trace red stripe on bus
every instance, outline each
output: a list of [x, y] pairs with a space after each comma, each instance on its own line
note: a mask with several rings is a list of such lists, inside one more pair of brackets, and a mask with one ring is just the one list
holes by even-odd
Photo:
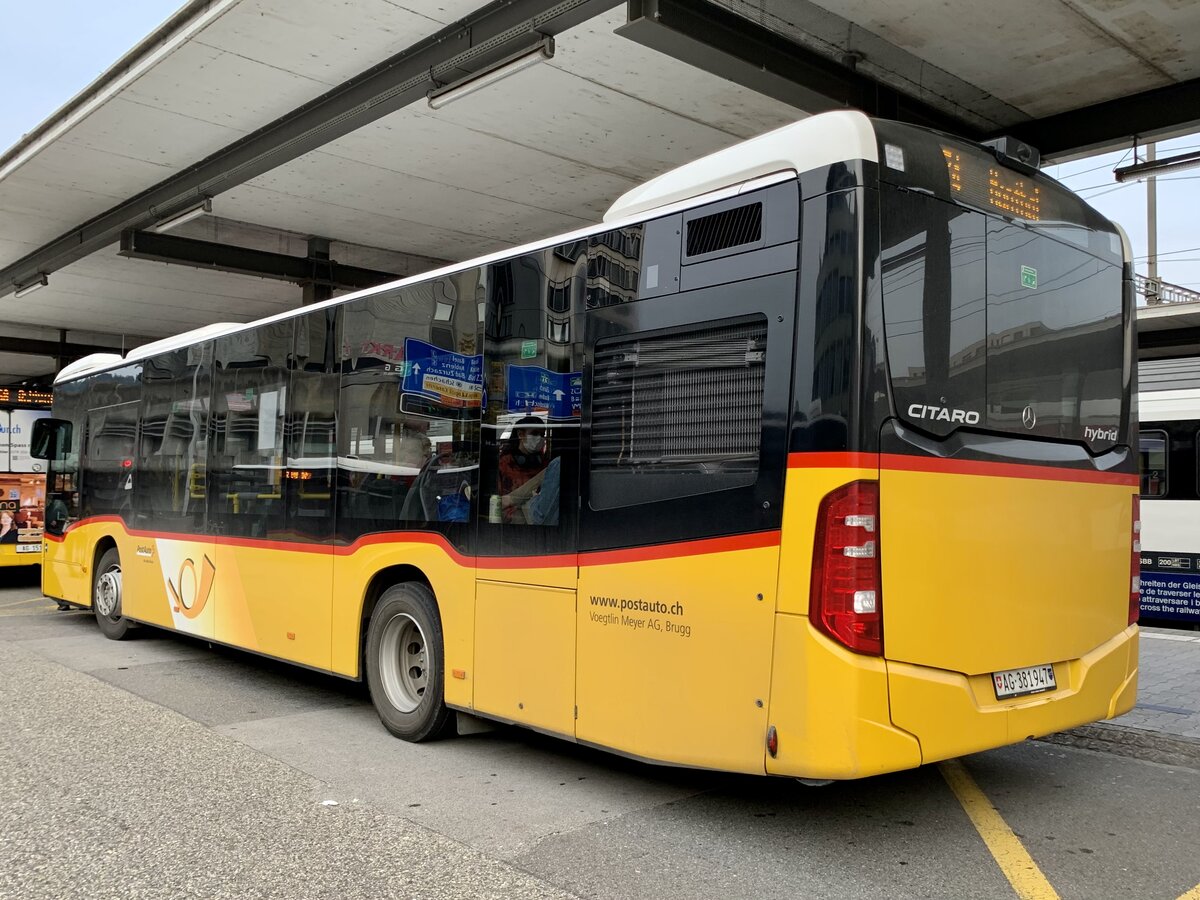
[[338, 556], [349, 556], [366, 545], [420, 543], [437, 546], [460, 565], [491, 569], [524, 569], [574, 567], [578, 565], [602, 565], [676, 558], [779, 546], [780, 532], [774, 531], [626, 549], [525, 557], [468, 556], [461, 553], [440, 533], [393, 531], [362, 536], [349, 545], [333, 545], [223, 536], [193, 535], [168, 532], [154, 532], [128, 528], [119, 516], [103, 515], [80, 520], [69, 526], [68, 531], [92, 524], [116, 524], [129, 536], [160, 540], [192, 541], [226, 546], [314, 553], [331, 553]]
[[1052, 466], [1001, 462], [956, 460], [898, 454], [874, 454], [853, 452], [837, 453], [789, 453], [788, 469], [819, 468], [878, 468], [883, 470], [1033, 479], [1066, 482], [1116, 485], [1134, 487], [1140, 483], [1137, 474], [1117, 472], [1101, 472]]
[[808, 452], [804, 453], [790, 453], [788, 459], [788, 468], [861, 468], [874, 470], [878, 468], [879, 455], [875, 453], [849, 452]]
[[780, 531], [769, 531], [728, 537], [705, 539], [645, 547], [616, 550], [593, 551], [580, 553], [580, 566], [607, 565], [634, 562], [650, 561], [776, 547], [780, 545]]

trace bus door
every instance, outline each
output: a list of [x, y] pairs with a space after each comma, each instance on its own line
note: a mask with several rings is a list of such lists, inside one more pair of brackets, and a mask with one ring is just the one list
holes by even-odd
[[485, 405], [482, 426], [478, 513], [473, 705], [478, 712], [563, 736], [574, 737], [577, 554], [576, 550], [581, 378], [581, 345], [571, 343], [572, 312], [582, 307], [582, 280], [574, 277], [585, 248], [579, 243], [488, 266], [484, 351]]
[[770, 684], [793, 335], [795, 323], [798, 194], [795, 183], [789, 183], [646, 224], [637, 302], [629, 302], [599, 281], [612, 268], [615, 251], [631, 257], [638, 248], [618, 232], [597, 238], [588, 297], [610, 301], [589, 310], [586, 344], [577, 664], [577, 739], [641, 757], [730, 770], [762, 772]]

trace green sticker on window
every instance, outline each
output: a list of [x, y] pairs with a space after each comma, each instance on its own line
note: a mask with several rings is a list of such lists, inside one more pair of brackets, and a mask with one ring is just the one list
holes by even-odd
[[1037, 269], [1026, 266], [1021, 266], [1021, 282], [1023, 287], [1037, 289]]
[[533, 340], [522, 341], [521, 348], [521, 359], [529, 359], [537, 356], [537, 342]]

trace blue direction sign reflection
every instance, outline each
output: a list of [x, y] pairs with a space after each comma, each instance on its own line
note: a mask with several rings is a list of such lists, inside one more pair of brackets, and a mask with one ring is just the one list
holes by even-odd
[[558, 373], [536, 366], [520, 366], [508, 365], [507, 370], [507, 404], [509, 413], [540, 413], [551, 419], [566, 419], [579, 418], [581, 414], [582, 386], [582, 374], [578, 372]]
[[404, 393], [416, 394], [435, 400], [444, 406], [476, 408], [481, 407], [483, 392], [483, 359], [481, 355], [469, 356], [442, 349], [413, 338], [406, 338], [402, 389]]

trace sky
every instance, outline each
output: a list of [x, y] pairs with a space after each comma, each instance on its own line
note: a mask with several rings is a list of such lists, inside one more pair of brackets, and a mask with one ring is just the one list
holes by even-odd
[[[10, 38], [0, 61], [0, 146], [1, 153], [52, 114], [182, 6], [183, 0], [122, 0], [116, 3], [100, 3], [95, 0], [42, 0], [38, 3], [12, 2], [5, 5], [5, 26]], [[1146, 187], [1142, 182], [1118, 185], [1111, 174], [1115, 165], [1132, 163], [1132, 150], [1046, 167], [1046, 171], [1083, 196], [1104, 215], [1121, 224], [1129, 234], [1138, 272], [1146, 272], [1147, 238]], [[1200, 169], [1158, 179], [1159, 272], [1165, 281], [1200, 291]], [[1159, 144], [1158, 158], [1200, 148], [1200, 134]]]
[[[1127, 150], [1044, 168], [1047, 173], [1078, 193], [1101, 213], [1121, 225], [1129, 236], [1135, 258], [1135, 270], [1146, 275], [1148, 247], [1147, 194], [1145, 182], [1116, 183], [1111, 171], [1118, 165], [1129, 165], [1134, 161], [1131, 147]], [[1164, 281], [1200, 292], [1200, 177], [1200, 168], [1157, 178], [1157, 202], [1159, 275]], [[1200, 149], [1200, 134], [1157, 143], [1155, 156], [1160, 159]], [[1139, 148], [1139, 158], [1144, 160], [1144, 148]]]
[[3, 4], [4, 31], [8, 35], [0, 60], [0, 153], [9, 148], [25, 134], [50, 116], [182, 6], [184, 0], [121, 0], [109, 4], [91, 0], [41, 0], [34, 2], [11, 0]]

